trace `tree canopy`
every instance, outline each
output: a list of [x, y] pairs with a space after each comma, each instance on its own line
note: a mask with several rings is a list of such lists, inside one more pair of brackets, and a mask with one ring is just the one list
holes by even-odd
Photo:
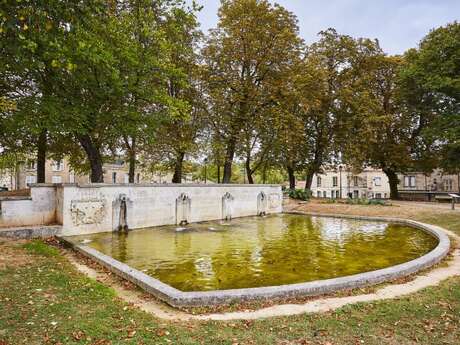
[[456, 22], [433, 30], [414, 48], [399, 56], [386, 55], [377, 40], [343, 35], [331, 28], [320, 32], [316, 42], [306, 45], [299, 35], [296, 16], [281, 6], [266, 0], [222, 0], [217, 27], [202, 35], [195, 15], [199, 8], [179, 0], [51, 1], [32, 1], [2, 2], [0, 16], [0, 50], [2, 57], [0, 68], [0, 167], [15, 167], [35, 154], [37, 162], [38, 182], [44, 182], [46, 158], [66, 156], [76, 172], [90, 172], [91, 182], [103, 182], [103, 163], [121, 155], [129, 165], [129, 181], [133, 184], [136, 168], [150, 170], [158, 166], [174, 171], [173, 183], [181, 183], [184, 169], [188, 171], [205, 162], [216, 182], [228, 183], [246, 180], [250, 183], [280, 180], [280, 171], [286, 171], [291, 188], [295, 188], [297, 178], [306, 178], [306, 188], [310, 188], [314, 174], [321, 173], [324, 168], [346, 163], [358, 170], [370, 166], [382, 169], [389, 178], [392, 198], [397, 198], [398, 174], [413, 170], [429, 172], [438, 167], [453, 173], [460, 173], [460, 25]]

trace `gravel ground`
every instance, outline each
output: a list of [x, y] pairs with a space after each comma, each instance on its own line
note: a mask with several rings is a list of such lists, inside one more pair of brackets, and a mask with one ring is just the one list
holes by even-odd
[[373, 205], [353, 205], [341, 203], [327, 203], [326, 201], [318, 199], [313, 199], [307, 203], [286, 199], [284, 203], [284, 211], [301, 211], [323, 213], [356, 215], [369, 216], [385, 216], [418, 219], [428, 217], [426, 216], [444, 214], [450, 216], [460, 214], [460, 205], [457, 205], [457, 209], [452, 212], [450, 204], [437, 203], [419, 202], [391, 201], [389, 206]]

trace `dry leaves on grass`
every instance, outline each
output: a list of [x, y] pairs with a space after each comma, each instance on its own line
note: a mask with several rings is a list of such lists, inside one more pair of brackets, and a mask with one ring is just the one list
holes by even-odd
[[74, 339], [79, 341], [80, 340], [86, 339], [86, 336], [84, 332], [79, 330], [74, 332], [73, 331], [72, 335]]
[[110, 341], [106, 339], [99, 339], [89, 345], [110, 345], [112, 344], [111, 341]]
[[3, 270], [7, 268], [17, 268], [25, 266], [33, 262], [33, 258], [20, 248], [20, 246], [27, 242], [23, 240], [4, 239], [0, 239], [0, 270]]

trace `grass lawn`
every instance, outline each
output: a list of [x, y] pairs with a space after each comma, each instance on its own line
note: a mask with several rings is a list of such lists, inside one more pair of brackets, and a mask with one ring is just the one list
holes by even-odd
[[[271, 344], [460, 344], [460, 277], [453, 278], [434, 288], [430, 288], [404, 298], [388, 301], [351, 305], [329, 313], [278, 318], [255, 321], [209, 322], [165, 322], [128, 305], [116, 297], [112, 290], [76, 271], [59, 250], [41, 241], [13, 241], [0, 239], [0, 345], [37, 344]], [[460, 233], [460, 212], [445, 215], [423, 211], [411, 218], [442, 226]]]

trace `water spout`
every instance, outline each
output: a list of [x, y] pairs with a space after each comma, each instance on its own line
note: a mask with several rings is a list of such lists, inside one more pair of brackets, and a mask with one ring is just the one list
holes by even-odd
[[233, 208], [234, 198], [231, 194], [227, 192], [222, 198], [222, 219], [225, 221], [229, 221], [232, 219], [233, 213]]
[[112, 222], [113, 226], [112, 229], [113, 231], [126, 232], [128, 231], [128, 218], [129, 210], [132, 206], [132, 203], [125, 194], [120, 194], [112, 203]]
[[128, 231], [127, 216], [127, 196], [123, 194], [122, 193], [119, 197], [120, 206], [119, 215], [119, 220], [118, 231], [122, 231], [126, 232]]
[[182, 226], [189, 224], [190, 217], [191, 211], [191, 200], [190, 198], [187, 194], [183, 193], [176, 199], [176, 224]]
[[261, 192], [257, 197], [257, 215], [261, 216], [265, 216], [267, 213], [267, 197], [265, 193], [263, 192]]

